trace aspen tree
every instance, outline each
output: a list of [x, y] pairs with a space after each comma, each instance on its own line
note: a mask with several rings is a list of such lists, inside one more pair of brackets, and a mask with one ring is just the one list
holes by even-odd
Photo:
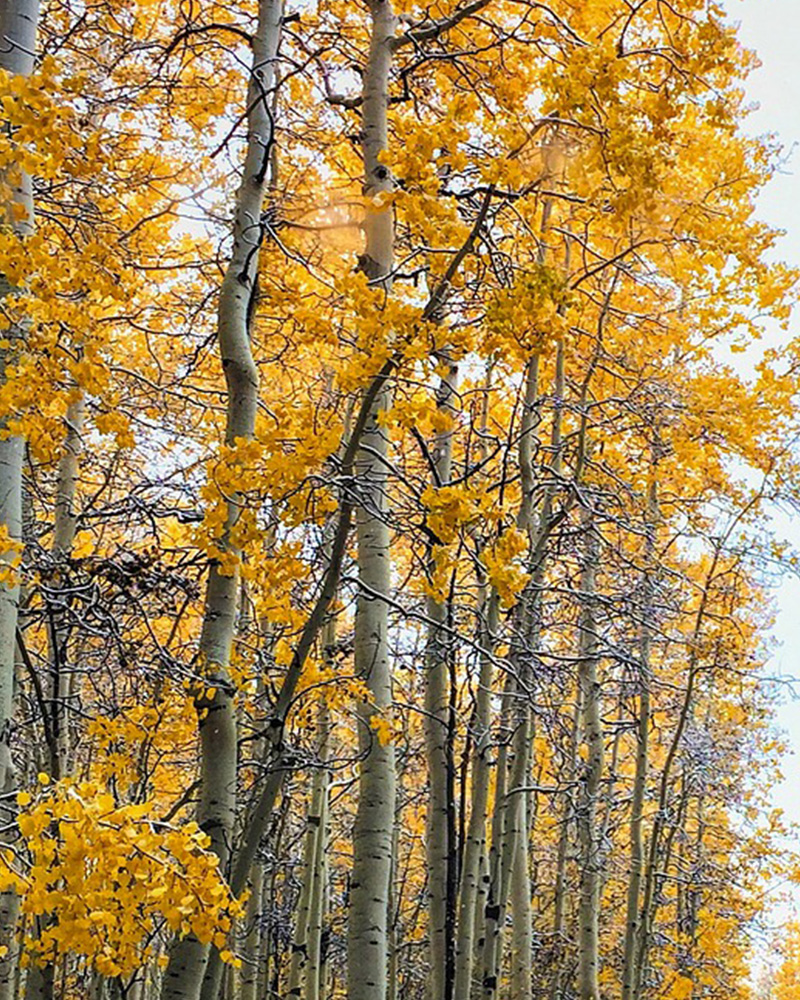
[[[311, 859], [311, 881], [312, 887], [309, 903], [309, 918], [306, 936], [306, 946], [307, 954], [305, 976], [304, 1000], [322, 1000], [325, 990], [325, 926], [328, 897], [328, 871], [329, 783], [328, 761], [331, 723], [329, 710], [323, 695], [319, 708], [318, 719], [319, 736], [318, 753], [319, 763], [314, 775], [312, 797], [313, 814], [309, 818], [315, 829]], [[335, 637], [335, 624], [332, 618], [325, 631], [323, 642], [326, 650], [331, 650]]]
[[306, 833], [303, 851], [303, 879], [296, 909], [295, 926], [287, 987], [289, 996], [310, 999], [318, 996], [319, 989], [323, 894], [322, 890], [323, 862], [326, 845], [325, 831], [327, 820], [327, 765], [329, 730], [328, 712], [323, 693], [317, 715], [317, 765], [313, 777], [306, 824]]
[[583, 509], [582, 516], [584, 537], [580, 584], [580, 612], [578, 665], [582, 712], [582, 741], [587, 750], [577, 810], [580, 850], [579, 967], [579, 984], [581, 1000], [599, 1000], [599, 922], [602, 849], [598, 819], [598, 802], [603, 771], [604, 743], [601, 709], [601, 686], [598, 671], [599, 662], [596, 608], [596, 578], [600, 552], [600, 544], [592, 513]]
[[623, 989], [623, 1000], [631, 1000], [637, 978], [635, 961], [639, 930], [641, 885], [644, 866], [643, 813], [647, 786], [651, 691], [651, 656], [653, 603], [655, 538], [657, 511], [657, 485], [655, 477], [655, 462], [648, 490], [645, 535], [644, 573], [638, 669], [638, 710], [636, 735], [637, 745], [630, 823], [630, 873], [628, 883], [622, 981]]
[[486, 859], [486, 813], [488, 804], [491, 743], [490, 722], [493, 668], [493, 646], [498, 627], [498, 596], [483, 580], [480, 602], [482, 621], [481, 625], [480, 664], [475, 712], [473, 718], [472, 791], [461, 881], [456, 949], [456, 963], [455, 996], [467, 998], [471, 995], [472, 973], [476, 950], [475, 929], [481, 926], [485, 901], [482, 897], [482, 867]]
[[[395, 813], [395, 770], [393, 745], [381, 739], [371, 724], [376, 713], [388, 709], [392, 703], [388, 601], [391, 585], [390, 534], [387, 522], [387, 482], [388, 436], [378, 416], [389, 407], [389, 393], [384, 388], [377, 397], [370, 412], [356, 464], [363, 499], [356, 515], [357, 553], [359, 589], [356, 610], [354, 660], [356, 674], [366, 682], [373, 703], [359, 708], [359, 741], [362, 757], [359, 773], [357, 811], [353, 831], [353, 859], [347, 939], [348, 969], [348, 995], [351, 1000], [381, 1000], [385, 997], [388, 962], [388, 914], [393, 826]], [[370, 27], [369, 55], [364, 69], [361, 146], [366, 200], [364, 270], [371, 283], [389, 293], [394, 249], [394, 221], [391, 207], [380, 205], [381, 198], [392, 191], [393, 179], [382, 158], [388, 147], [388, 90], [392, 58], [391, 47], [396, 23], [390, 0], [369, 0]]]
[[[456, 865], [453, 739], [454, 722], [450, 702], [452, 643], [448, 635], [449, 601], [447, 596], [432, 592], [427, 601], [427, 613], [430, 623], [426, 654], [425, 714], [426, 747], [429, 781], [427, 840], [429, 915], [429, 940], [431, 971], [429, 985], [431, 997], [452, 1000], [455, 976], [455, 949]], [[446, 373], [442, 375], [437, 392], [436, 405], [446, 422], [446, 428], [436, 436], [431, 455], [431, 472], [434, 488], [447, 488], [452, 472], [453, 438], [458, 372], [457, 366], [445, 356], [440, 362], [446, 366]], [[437, 558], [432, 543], [428, 558], [430, 579], [435, 581]]]
[[[21, 588], [17, 573], [22, 541], [24, 440], [18, 433], [9, 434], [7, 421], [10, 414], [0, 414], [0, 577], [0, 739], [0, 789], [7, 794], [12, 790], [15, 778], [9, 743], [14, 701], [15, 667], [17, 659], [18, 614]], [[39, 0], [11, 0], [0, 7], [0, 69], [14, 75], [29, 76], [34, 69], [39, 15]], [[15, 177], [0, 176], [3, 184], [3, 224], [21, 237], [31, 236], [34, 226], [34, 208], [32, 180], [24, 169], [18, 168]], [[6, 999], [12, 997], [15, 987], [11, 957], [15, 955], [14, 939], [19, 907], [18, 895], [11, 888], [2, 893], [0, 908], [0, 943], [9, 952], [0, 959], [0, 994]], [[5, 382], [7, 369], [15, 364], [26, 338], [26, 325], [14, 319], [3, 333], [3, 346], [0, 350], [0, 382]], [[5, 275], [0, 275], [0, 299], [7, 300], [23, 292], [11, 284]], [[34, 996], [47, 997], [47, 984]]]
[[[154, 841], [186, 832], [198, 790], [193, 705], [201, 672], [208, 708], [237, 706], [226, 740], [242, 747], [236, 768], [222, 752], [212, 762], [248, 791], [248, 802], [224, 802], [230, 890], [254, 889], [242, 927], [228, 917], [183, 950], [190, 966], [178, 996], [203, 974], [200, 1000], [343, 993], [415, 1000], [425, 992], [507, 1000], [616, 992], [686, 1000], [691, 991], [747, 1000], [745, 937], [769, 868], [780, 869], [763, 804], [775, 757], [757, 677], [766, 616], [746, 558], [767, 558], [756, 506], [742, 534], [720, 542], [718, 568], [708, 577], [720, 516], [749, 491], [731, 466], [769, 467], [777, 496], [798, 474], [785, 446], [797, 430], [792, 359], [769, 358], [748, 388], [716, 356], [761, 312], [781, 318], [790, 277], [762, 263], [772, 237], [750, 217], [752, 195], [769, 170], [768, 150], [735, 135], [739, 79], [749, 60], [719, 16], [699, 0], [640, 6], [441, 1], [435, 11], [404, 5], [386, 39], [379, 105], [386, 132], [371, 185], [363, 148], [377, 102], [334, 92], [363, 77], [365, 43], [388, 8], [342, 2], [287, 11], [281, 42], [281, 184], [253, 224], [267, 241], [251, 348], [260, 373], [258, 431], [224, 448], [231, 461], [200, 470], [215, 449], [226, 401], [207, 314], [224, 270], [213, 244], [228, 238], [218, 211], [229, 138], [240, 130], [239, 65], [250, 45], [257, 6], [59, 3], [49, 4], [40, 74], [8, 84], [2, 107], [40, 160], [35, 241], [0, 240], [10, 273], [40, 239], [44, 251], [14, 271], [32, 320], [23, 373], [0, 388], [12, 402], [29, 380], [45, 404], [40, 418], [26, 401], [33, 525], [53, 524], [55, 460], [73, 376], [86, 396], [81, 528], [68, 559], [70, 607], [50, 583], [51, 552], [32, 542], [15, 732], [23, 778], [64, 758], [78, 781], [101, 774], [109, 788], [82, 798], [147, 812], [126, 864]], [[70, 780], [21, 791], [0, 857], [20, 870], [21, 935], [31, 958], [48, 914], [71, 932], [56, 947], [52, 993], [88, 993], [98, 1000], [153, 1000], [170, 937], [185, 933], [191, 897], [169, 895], [134, 978], [115, 976], [115, 951], [160, 885], [142, 884], [139, 902], [113, 862], [121, 839], [47, 827], [46, 803], [75, 800]], [[305, 664], [329, 627], [341, 579], [336, 691], [330, 690], [331, 762], [344, 776], [305, 858], [304, 929], [291, 956], [294, 851], [304, 838], [306, 796], [316, 802], [328, 774], [307, 724], [315, 686]], [[240, 571], [277, 639], [269, 657], [233, 600], [216, 621], [238, 639], [223, 665], [195, 657], [208, 552]], [[658, 601], [641, 581], [652, 398], [666, 389], [671, 404], [659, 477], [665, 544], [650, 575], [659, 580]], [[604, 726], [591, 674], [618, 703], [609, 765], [598, 780], [582, 755]], [[479, 252], [420, 309], [420, 289], [446, 268], [485, 194], [490, 204], [471, 238]], [[389, 689], [394, 670], [401, 791], [393, 810], [370, 794], [391, 769]], [[586, 510], [601, 550], [592, 591], [573, 579], [586, 565]], [[455, 501], [436, 537], [452, 539], [439, 554], [427, 497], [439, 488]], [[101, 219], [130, 199], [121, 227], [124, 267]], [[637, 987], [637, 934], [626, 944], [625, 893], [647, 943]], [[36, 970], [20, 972], [13, 949], [6, 983], [41, 996]], [[62, 647], [74, 641], [62, 678], [79, 668], [76, 692], [49, 682]], [[84, 136], [83, 112], [106, 106], [113, 133]], [[542, 259], [562, 237], [575, 258], [560, 277]], [[127, 416], [137, 433], [113, 450], [95, 443]], [[584, 640], [602, 627], [602, 645], [575, 656], [575, 611]], [[84, 343], [84, 283], [101, 289], [89, 315], [93, 341]], [[84, 912], [83, 874], [96, 879], [103, 905]], [[673, 752], [674, 717], [690, 683], [692, 704]], [[68, 748], [35, 740], [55, 714]], [[665, 638], [643, 651], [643, 605]], [[445, 396], [454, 399], [458, 358], [459, 418], [444, 435]], [[81, 150], [62, 184], [60, 142]], [[650, 788], [667, 772], [662, 804], [642, 810]], [[202, 833], [188, 852], [192, 863], [210, 863]], [[648, 660], [647, 703], [630, 685]], [[346, 843], [360, 807], [353, 872]], [[54, 644], [45, 598], [63, 617]], [[538, 216], [552, 200], [557, 218], [543, 232]], [[381, 265], [375, 229], [395, 247]], [[472, 377], [485, 366], [497, 373], [490, 388]], [[226, 714], [209, 712], [206, 745]], [[553, 129], [566, 164], [555, 170]], [[447, 476], [433, 470], [447, 444]], [[239, 945], [245, 973], [229, 973]], [[632, 725], [652, 724], [634, 747]], [[95, 969], [85, 942], [101, 942]], [[617, 275], [613, 309], [603, 289]], [[143, 280], [127, 282], [127, 259]]]
[[[498, 757], [492, 841], [493, 862], [490, 866], [490, 889], [485, 909], [482, 993], [489, 1000], [497, 995], [503, 959], [503, 928], [513, 878], [519, 881], [511, 898], [518, 918], [512, 927], [514, 984], [521, 989], [528, 988], [532, 930], [530, 919], [530, 883], [527, 862], [524, 866], [516, 845], [528, 843], [526, 794], [523, 790], [527, 784], [532, 733], [529, 700], [532, 675], [528, 665], [538, 636], [536, 618], [544, 561], [539, 556], [540, 545], [534, 541], [532, 439], [537, 420], [536, 405], [538, 397], [539, 355], [534, 353], [526, 365], [523, 408], [518, 448], [518, 457], [522, 491], [516, 527], [530, 537], [532, 558], [539, 558], [536, 568], [515, 610], [510, 669], [505, 680], [503, 714], [513, 721], [510, 750], [503, 746]], [[560, 420], [560, 415], [555, 415], [553, 434]]]
[[[0, 788], [6, 788], [6, 777], [11, 766], [9, 740], [13, 703], [14, 670], [20, 587], [16, 572], [22, 538], [22, 489], [24, 441], [18, 433], [8, 433], [7, 421], [10, 414], [0, 414], [0, 559], [2, 578], [0, 582]], [[0, 69], [14, 75], [29, 76], [33, 71], [37, 42], [39, 0], [7, 0], [0, 9]], [[34, 210], [32, 180], [23, 168], [16, 168], [14, 177], [3, 176], [3, 224], [20, 237], [30, 237], [34, 228]], [[26, 334], [24, 323], [12, 319], [3, 336], [3, 346], [0, 350], [0, 382], [5, 382], [7, 369], [14, 365], [24, 345]], [[0, 300], [12, 299], [23, 291], [14, 287], [4, 275], [0, 275]]]
[[[80, 395], [69, 404], [66, 416], [67, 430], [57, 470], [55, 510], [52, 551], [57, 565], [65, 563], [70, 557], [75, 538], [77, 523], [76, 498], [85, 409], [85, 396], [77, 389]], [[75, 689], [75, 665], [71, 662], [67, 616], [56, 610], [52, 615], [50, 635], [53, 692], [51, 715], [51, 730], [54, 743], [55, 759], [51, 760], [51, 773], [56, 779], [65, 775], [69, 768], [70, 738], [70, 712]], [[56, 599], [59, 603], [68, 599], [57, 594]], [[63, 577], [59, 574], [56, 579], [58, 585]]]
[[[48, 634], [51, 692], [50, 704], [42, 707], [50, 718], [43, 721], [48, 739], [48, 762], [50, 773], [56, 781], [67, 774], [69, 756], [69, 710], [74, 684], [74, 675], [70, 660], [68, 613], [57, 606], [67, 600], [65, 593], [67, 580], [63, 575], [75, 539], [77, 516], [75, 508], [85, 401], [82, 393], [69, 405], [66, 417], [67, 431], [57, 469], [52, 553], [56, 567], [54, 603], [56, 607], [48, 612], [50, 620]], [[35, 998], [53, 996], [55, 969], [52, 962], [42, 965], [37, 963], [29, 971], [26, 983], [26, 996]], [[54, 922], [41, 917], [42, 930]]]
[[[243, 172], [234, 210], [233, 247], [220, 290], [217, 332], [220, 355], [227, 386], [227, 411], [225, 439], [229, 446], [254, 434], [258, 388], [258, 373], [250, 343], [249, 306], [257, 278], [259, 249], [262, 240], [261, 215], [268, 186], [269, 159], [276, 136], [269, 104], [276, 78], [276, 63], [283, 10], [282, 0], [260, 0], [247, 99], [247, 143]], [[199, 823], [211, 838], [211, 846], [224, 870], [230, 855], [234, 819], [237, 776], [237, 737], [233, 687], [228, 670], [240, 588], [238, 568], [213, 563], [209, 572], [200, 647], [201, 665], [204, 675], [197, 701], [201, 754], [201, 796], [198, 811]], [[164, 979], [162, 1000], [196, 1000], [200, 995], [208, 950], [191, 936], [174, 944]], [[229, 500], [225, 529], [228, 534], [239, 518], [239, 505], [235, 498]], [[236, 560], [238, 556], [226, 536], [219, 543]]]
[[[574, 817], [574, 807], [571, 787], [562, 795], [562, 806], [559, 815], [559, 830], [553, 899], [553, 950], [555, 967], [552, 976], [550, 991], [551, 1000], [559, 1000], [563, 995], [564, 961], [566, 950], [567, 865], [571, 833]], [[581, 690], [578, 684], [575, 693], [575, 703], [573, 708], [563, 778], [565, 785], [571, 786], [576, 772], [577, 758], [579, 746], [579, 732], [582, 710]]]
[[[463, 863], [461, 871], [457, 931], [455, 946], [456, 958], [454, 993], [457, 998], [468, 998], [472, 993], [474, 960], [478, 952], [475, 930], [483, 925], [485, 901], [483, 890], [485, 886], [483, 868], [486, 863], [486, 840], [490, 774], [492, 685], [494, 670], [494, 645], [499, 623], [499, 599], [495, 587], [490, 587], [485, 569], [477, 562], [479, 624], [479, 673], [472, 721], [471, 792], [470, 811], [465, 839]], [[492, 381], [492, 364], [487, 367], [481, 410], [479, 455], [484, 462], [487, 456], [486, 440]]]
[[240, 980], [241, 1000], [257, 1000], [259, 972], [265, 957], [261, 947], [261, 932], [260, 921], [263, 898], [264, 873], [262, 867], [256, 863], [253, 868], [250, 893], [245, 918], [246, 933], [243, 950], [243, 963]]

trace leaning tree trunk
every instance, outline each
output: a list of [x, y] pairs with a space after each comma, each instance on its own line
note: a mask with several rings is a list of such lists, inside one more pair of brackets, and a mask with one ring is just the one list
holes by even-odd
[[[389, 393], [383, 390], [374, 404], [356, 464], [364, 501], [357, 513], [357, 557], [360, 588], [356, 612], [354, 661], [357, 675], [367, 682], [373, 704], [359, 706], [359, 734], [362, 757], [359, 778], [359, 799], [353, 831], [353, 859], [347, 944], [349, 1000], [385, 1000], [388, 957], [388, 907], [391, 873], [392, 833], [395, 811], [395, 766], [393, 745], [381, 741], [372, 726], [374, 715], [391, 705], [391, 672], [388, 639], [388, 597], [390, 589], [390, 536], [386, 515], [388, 436], [377, 417], [389, 404]], [[387, 167], [379, 161], [388, 146], [387, 112], [391, 48], [395, 20], [389, 0], [369, 0], [372, 23], [369, 53], [363, 84], [362, 150], [365, 178], [364, 191], [367, 202], [392, 189], [392, 179]], [[363, 265], [369, 279], [388, 288], [393, 259], [393, 218], [391, 206], [377, 209], [371, 205], [365, 216], [366, 242]]]
[[[233, 248], [222, 283], [218, 311], [218, 343], [228, 394], [225, 440], [230, 447], [239, 439], [250, 439], [254, 433], [258, 391], [258, 372], [251, 350], [249, 323], [250, 306], [257, 275], [259, 249], [262, 239], [261, 216], [267, 188], [270, 153], [274, 142], [273, 121], [269, 103], [276, 78], [276, 59], [281, 30], [283, 0], [260, 0], [257, 27], [252, 41], [253, 57], [248, 97], [248, 137], [243, 176], [236, 199], [233, 232]], [[226, 571], [216, 562], [210, 569], [200, 643], [201, 665], [204, 674], [196, 701], [199, 717], [201, 764], [201, 785], [198, 821], [211, 840], [211, 846], [224, 871], [229, 859], [234, 818], [237, 771], [237, 732], [233, 685], [228, 670], [236, 618], [239, 587], [239, 570]], [[161, 991], [164, 1000], [198, 1000], [209, 950], [191, 935], [173, 946]], [[237, 559], [239, 554], [229, 539], [241, 508], [234, 497], [228, 504], [225, 532], [218, 545]]]

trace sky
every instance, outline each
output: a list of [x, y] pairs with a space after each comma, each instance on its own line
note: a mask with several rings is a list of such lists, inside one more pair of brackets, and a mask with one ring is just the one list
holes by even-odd
[[[758, 217], [787, 232], [780, 242], [777, 256], [793, 265], [800, 265], [800, 58], [797, 51], [800, 38], [800, 0], [724, 0], [731, 21], [740, 23], [739, 38], [746, 47], [756, 50], [763, 65], [748, 78], [746, 88], [749, 101], [758, 106], [747, 122], [746, 131], [755, 134], [775, 133], [784, 148], [784, 156], [789, 157], [779, 173], [761, 194], [758, 204]], [[773, 635], [778, 644], [767, 667], [768, 674], [800, 678], [800, 579], [787, 578], [775, 589], [776, 617]], [[789, 739], [792, 754], [783, 762], [784, 782], [775, 791], [775, 804], [784, 810], [787, 818], [800, 823], [800, 699], [789, 699], [779, 709], [778, 720]], [[777, 533], [800, 551], [800, 514], [793, 519], [787, 516], [776, 517], [774, 524]], [[795, 315], [789, 336], [800, 337], [800, 315]], [[800, 894], [795, 892], [794, 908], [800, 913]]]

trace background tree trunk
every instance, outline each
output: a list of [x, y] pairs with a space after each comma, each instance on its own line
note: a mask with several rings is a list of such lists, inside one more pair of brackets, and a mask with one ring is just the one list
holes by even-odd
[[650, 657], [652, 633], [654, 556], [655, 548], [655, 527], [657, 515], [657, 489], [654, 477], [649, 487], [646, 523], [645, 560], [641, 615], [638, 684], [639, 703], [636, 734], [637, 746], [630, 824], [630, 872], [628, 885], [624, 944], [622, 1000], [632, 1000], [637, 979], [636, 966], [636, 947], [640, 929], [640, 901], [642, 877], [644, 869], [643, 812], [647, 787], [650, 721]]
[[[425, 713], [424, 718], [429, 789], [427, 827], [427, 863], [430, 975], [428, 984], [430, 1000], [452, 1000], [455, 974], [455, 896], [457, 853], [455, 838], [454, 762], [452, 740], [453, 721], [450, 706], [450, 678], [452, 643], [448, 637], [449, 600], [429, 595], [427, 602], [427, 614], [430, 622], [427, 639], [425, 681]], [[457, 367], [444, 358], [440, 362], [448, 367], [437, 390], [437, 409], [451, 422], [449, 428], [437, 434], [431, 456], [434, 487], [446, 487], [451, 480], [454, 407], [458, 375]], [[430, 544], [428, 556], [429, 577], [434, 578], [437, 564], [435, 545]]]
[[598, 672], [596, 603], [596, 578], [599, 555], [599, 541], [589, 512], [582, 511], [585, 547], [580, 579], [580, 596], [579, 681], [581, 693], [583, 728], [583, 741], [587, 751], [587, 756], [578, 809], [578, 826], [580, 842], [579, 978], [580, 1000], [599, 1000], [599, 896], [601, 880], [601, 846], [597, 817], [598, 800], [603, 770], [604, 742], [601, 712], [601, 687]]

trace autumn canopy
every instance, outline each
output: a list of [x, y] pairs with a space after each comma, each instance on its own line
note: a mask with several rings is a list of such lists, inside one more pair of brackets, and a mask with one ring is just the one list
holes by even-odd
[[[795, 503], [800, 475], [797, 342], [789, 330], [798, 274], [775, 261], [776, 234], [754, 215], [754, 199], [780, 162], [772, 141], [748, 138], [743, 82], [753, 63], [720, 3], [704, 0], [44, 0], [0, 0], [0, 1000], [752, 1000], [754, 961], [768, 943], [775, 887], [797, 880], [800, 863], [771, 797], [783, 749], [763, 668], [769, 652], [770, 584], [796, 560], [769, 528], [770, 513]], [[778, 1000], [797, 1000], [800, 930], [790, 925], [771, 989]]]

